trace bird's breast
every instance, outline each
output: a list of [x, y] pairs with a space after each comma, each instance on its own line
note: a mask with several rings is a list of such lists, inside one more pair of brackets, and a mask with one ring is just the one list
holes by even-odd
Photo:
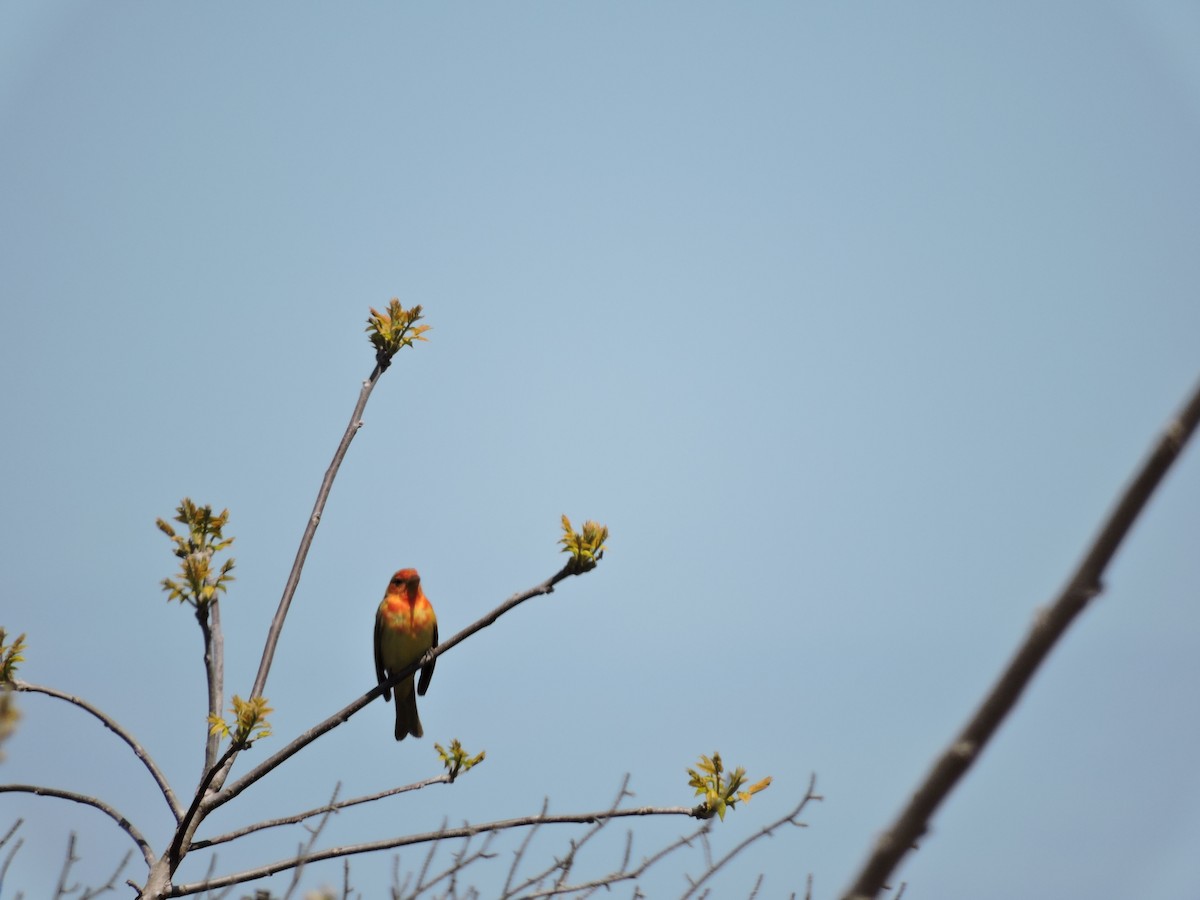
[[380, 613], [384, 620], [384, 625], [388, 630], [416, 634], [426, 631], [432, 627], [436, 620], [431, 605], [426, 601], [413, 603], [404, 596], [388, 597], [381, 606]]

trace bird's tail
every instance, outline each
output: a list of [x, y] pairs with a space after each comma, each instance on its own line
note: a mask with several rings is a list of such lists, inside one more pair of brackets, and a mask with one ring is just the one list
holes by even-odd
[[419, 718], [416, 701], [416, 695], [413, 689], [412, 678], [405, 684], [397, 685], [395, 692], [396, 721], [395, 730], [395, 739], [399, 741], [410, 735], [420, 739], [423, 735], [423, 729]]

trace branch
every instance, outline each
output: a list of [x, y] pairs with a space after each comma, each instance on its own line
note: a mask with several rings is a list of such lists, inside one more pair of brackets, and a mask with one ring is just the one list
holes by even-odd
[[693, 817], [695, 810], [687, 807], [641, 807], [612, 812], [604, 811], [576, 814], [527, 816], [456, 828], [444, 828], [434, 832], [391, 838], [379, 841], [332, 848], [309, 855], [281, 860], [250, 870], [196, 883], [177, 885], [171, 889], [169, 896], [176, 897], [243, 883], [291, 869], [297, 866], [331, 859], [448, 839], [465, 838], [484, 833], [545, 824], [592, 824], [602, 819], [664, 815]]
[[[501, 896], [506, 897], [538, 885], [550, 876], [557, 868], [560, 872], [556, 884], [556, 888], [564, 884], [579, 852], [610, 820], [606, 818], [597, 822], [579, 841], [572, 841], [570, 850], [565, 859], [557, 860], [548, 868], [537, 874], [527, 877], [523, 883], [514, 888], [510, 887], [518, 866], [536, 830], [531, 828], [516, 854]], [[610, 813], [616, 811], [622, 800], [633, 795], [628, 790], [630, 776], [627, 772], [623, 777], [620, 787], [609, 809]], [[620, 868], [624, 869], [628, 862], [628, 850]], [[543, 802], [542, 816], [548, 807], [548, 799]]]
[[[525, 854], [531, 842], [541, 826], [535, 825], [527, 831], [516, 851], [501, 893], [501, 898], [508, 898], [512, 892], [510, 888]], [[549, 798], [545, 797], [543, 801], [540, 815], [544, 817], [547, 813], [549, 806]], [[528, 879], [522, 887], [532, 882]]]
[[[489, 832], [485, 836], [480, 848], [470, 853], [470, 837], [466, 838], [461, 849], [452, 854], [452, 860], [448, 868], [426, 880], [426, 876], [441, 842], [431, 842], [429, 851], [410, 895], [415, 898], [424, 892], [430, 890], [442, 881], [449, 880], [450, 883], [442, 896], [447, 897], [457, 897], [457, 878], [460, 872], [480, 859], [492, 859], [497, 854], [488, 852], [491, 845], [498, 832]], [[405, 877], [405, 891], [398, 892], [397, 896], [405, 896], [409, 876]], [[477, 896], [478, 892], [469, 892], [467, 896]]]
[[298, 848], [299, 858], [303, 860], [294, 870], [292, 880], [285, 892], [283, 900], [290, 900], [298, 886], [303, 873], [305, 863], [311, 853], [312, 849], [336, 808], [336, 797], [341, 788], [340, 781], [335, 787], [329, 803], [316, 828], [310, 830], [309, 839]]
[[[562, 878], [552, 887], [521, 894], [521, 900], [557, 896], [586, 891], [591, 892], [601, 887], [608, 888], [622, 881], [636, 881], [648, 870], [669, 855], [691, 844], [697, 838], [704, 840], [707, 852], [707, 838], [716, 821], [709, 816], [700, 828], [666, 846], [633, 869], [627, 869], [630, 852], [628, 842], [621, 867], [607, 875], [576, 884], [566, 884]], [[692, 882], [682, 898], [691, 897], [700, 886], [731, 860], [756, 841], [772, 835], [786, 823], [805, 828], [806, 824], [797, 820], [809, 803], [823, 799], [814, 792], [816, 780], [815, 774], [810, 776], [806, 794], [791, 812], [745, 839], [717, 862], [709, 862], [708, 867], [698, 879]], [[513, 893], [523, 891], [548, 877], [549, 870], [517, 888]], [[506, 888], [505, 897], [511, 896]], [[594, 829], [584, 840], [594, 834]]]
[[202, 849], [233, 840], [264, 829], [299, 823], [315, 816], [394, 795], [420, 789], [438, 783], [451, 784], [451, 778], [447, 773], [414, 783], [312, 809], [286, 817], [263, 821], [208, 839], [193, 842], [189, 847], [189, 852]]
[[117, 880], [120, 876], [128, 862], [133, 851], [128, 850], [124, 856], [108, 881], [103, 885], [98, 888], [85, 890], [85, 892], [81, 895], [80, 900], [89, 900], [103, 893], [115, 890]]
[[96, 808], [110, 817], [128, 834], [142, 853], [148, 867], [154, 864], [154, 854], [149, 844], [138, 829], [130, 821], [111, 806], [96, 798], [70, 791], [36, 785], [14, 784], [0, 785], [0, 793], [9, 792], [19, 792], [68, 800]]
[[70, 832], [68, 840], [66, 857], [61, 868], [59, 877], [54, 896], [54, 900], [60, 900], [68, 893], [72, 893], [78, 889], [78, 885], [72, 888], [68, 889], [66, 884], [70, 869], [78, 859], [74, 852], [76, 837], [76, 833]]
[[848, 900], [876, 897], [908, 850], [926, 832], [930, 818], [978, 756], [1014, 706], [1040, 666], [1073, 621], [1103, 589], [1102, 576], [1126, 535], [1200, 422], [1200, 385], [1177, 417], [1168, 424], [1154, 448], [1120, 498], [1066, 586], [1048, 609], [1040, 612], [1029, 634], [965, 727], [941, 755], [891, 827], [877, 841], [875, 847], [845, 895]]
[[321, 483], [312, 513], [304, 532], [277, 610], [269, 630], [265, 647], [251, 695], [251, 699], [261, 696], [264, 690], [283, 623], [298, 585], [303, 567], [335, 478], [348, 450], [350, 443], [363, 423], [361, 417], [374, 386], [386, 368], [377, 363], [369, 378], [363, 382], [359, 397], [349, 422]]
[[82, 888], [77, 884], [71, 887], [67, 887], [67, 880], [71, 867], [81, 859], [75, 855], [75, 849], [77, 837], [74, 831], [69, 834], [66, 857], [60, 872], [60, 876], [56, 889], [55, 900], [65, 897], [81, 890], [78, 900], [90, 900], [102, 894], [115, 890], [117, 880], [128, 863], [132, 851], [128, 850], [106, 883], [96, 888]]
[[377, 685], [345, 707], [303, 733], [235, 782], [210, 799], [205, 808], [205, 814], [231, 800], [289, 758], [324, 734], [347, 721], [369, 703], [425, 665], [430, 663], [475, 633], [492, 624], [503, 615], [532, 597], [552, 593], [556, 584], [572, 574], [573, 560], [553, 576], [532, 588], [514, 595], [493, 610], [446, 641], [431, 649], [420, 659], [393, 673], [388, 680]]
[[173, 875], [186, 854], [185, 847], [190, 846], [192, 837], [207, 813], [202, 808], [209, 788], [222, 770], [226, 771], [236, 754], [243, 747], [238, 742], [231, 742], [222, 757], [209, 767], [202, 778], [187, 812], [178, 825], [165, 861], [169, 877]]
[[132, 735], [109, 716], [83, 699], [52, 688], [16, 680], [11, 685], [18, 691], [41, 693], [60, 699], [77, 706], [94, 716], [128, 745], [147, 769], [159, 787], [165, 798], [173, 815], [177, 822], [183, 817], [183, 810], [164, 776], [148, 753]]
[[[204, 657], [208, 688], [209, 716], [221, 717], [223, 704], [223, 636], [221, 628], [218, 598], [214, 597], [207, 605], [197, 605], [196, 614], [204, 637]], [[206, 745], [204, 771], [209, 771], [213, 766], [220, 752], [220, 736], [209, 729], [206, 720]]]
[[[23, 839], [18, 838], [6, 856], [2, 864], [0, 864], [0, 886], [3, 885], [9, 867], [16, 853], [23, 844]], [[16, 821], [6, 834], [0, 840], [0, 849], [16, 834], [23, 823], [23, 819], [17, 819]]]
[[635, 881], [656, 864], [684, 847], [690, 847], [696, 838], [704, 838], [712, 829], [715, 823], [714, 819], [708, 819], [692, 833], [679, 838], [648, 858], [643, 859], [642, 864], [633, 870], [626, 869], [632, 850], [631, 836], [627, 841], [622, 863], [617, 871], [590, 881], [574, 885], [556, 885], [555, 887], [521, 895], [521, 900], [533, 900], [537, 898], [584, 891], [593, 891], [600, 887], [608, 888], [621, 881]]

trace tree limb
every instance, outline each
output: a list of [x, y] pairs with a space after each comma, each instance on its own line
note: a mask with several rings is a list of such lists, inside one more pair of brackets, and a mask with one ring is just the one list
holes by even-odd
[[202, 849], [233, 840], [264, 829], [299, 823], [309, 818], [332, 811], [337, 811], [348, 807], [423, 788], [438, 783], [452, 783], [449, 774], [442, 774], [425, 780], [359, 797], [326, 805], [289, 816], [260, 822], [215, 837], [194, 842], [189, 846], [189, 852]]
[[177, 823], [183, 817], [183, 810], [165, 777], [148, 753], [130, 733], [104, 712], [81, 698], [50, 687], [14, 680], [11, 685], [18, 691], [40, 693], [60, 699], [77, 706], [94, 716], [111, 731], [123, 740], [147, 769], [161, 790]]
[[298, 585], [303, 567], [335, 478], [355, 435], [363, 423], [361, 417], [371, 393], [386, 367], [377, 363], [368, 379], [363, 382], [359, 397], [349, 422], [321, 483], [313, 509], [304, 532], [278, 607], [270, 627], [251, 697], [256, 698], [263, 694], [275, 651], [285, 618]]
[[[204, 658], [208, 691], [209, 716], [221, 717], [223, 704], [223, 641], [218, 598], [214, 597], [208, 604], [197, 606], [196, 616], [202, 630], [204, 642]], [[206, 746], [203, 772], [209, 771], [215, 763], [220, 753], [220, 736], [208, 729], [206, 724]]]
[[906, 853], [925, 832], [932, 815], [980, 754], [1014, 706], [1048, 654], [1092, 598], [1103, 591], [1102, 575], [1157, 487], [1200, 423], [1200, 384], [1184, 407], [1164, 430], [1153, 449], [1119, 499], [1075, 571], [1051, 606], [1040, 612], [1029, 634], [965, 727], [941, 755], [890, 828], [876, 842], [875, 847], [845, 895], [846, 900], [864, 900], [877, 896]]
[[35, 795], [53, 797], [68, 800], [98, 809], [116, 822], [120, 828], [128, 834], [141, 852], [148, 866], [153, 866], [155, 858], [151, 847], [139, 830], [123, 815], [110, 805], [96, 798], [70, 791], [37, 785], [15, 784], [0, 785], [0, 793], [9, 792], [31, 793]]

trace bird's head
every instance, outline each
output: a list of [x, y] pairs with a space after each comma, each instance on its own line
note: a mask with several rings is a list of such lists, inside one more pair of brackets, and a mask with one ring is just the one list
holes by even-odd
[[420, 577], [416, 569], [410, 568], [404, 568], [395, 572], [391, 579], [390, 586], [397, 589], [406, 588], [414, 591], [419, 585], [420, 581]]

